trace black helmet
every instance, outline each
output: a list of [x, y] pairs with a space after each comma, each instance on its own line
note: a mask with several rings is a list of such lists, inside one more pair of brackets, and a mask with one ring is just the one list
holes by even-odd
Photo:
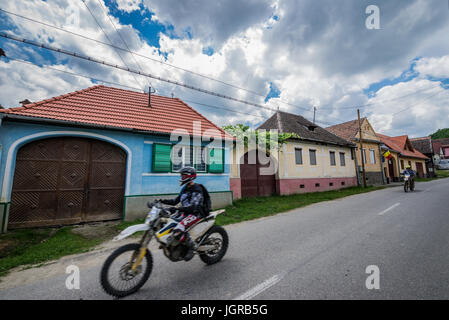
[[196, 179], [197, 176], [196, 169], [192, 167], [184, 167], [180, 170], [181, 178], [179, 181], [181, 186], [195, 179]]

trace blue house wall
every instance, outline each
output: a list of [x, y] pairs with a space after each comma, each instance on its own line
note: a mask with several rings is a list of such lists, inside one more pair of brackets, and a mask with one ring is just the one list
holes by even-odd
[[[0, 232], [6, 230], [11, 196], [11, 192], [17, 151], [24, 145], [33, 141], [54, 137], [70, 136], [102, 140], [116, 145], [123, 149], [127, 154], [124, 218], [128, 220], [139, 217], [145, 212], [145, 208], [140, 208], [144, 203], [158, 195], [165, 195], [170, 196], [179, 192], [179, 175], [175, 173], [151, 173], [152, 163], [152, 143], [173, 143], [168, 136], [162, 136], [115, 130], [101, 129], [82, 127], [71, 127], [59, 125], [7, 121], [0, 122]], [[219, 174], [207, 173], [198, 175], [197, 182], [204, 184], [211, 193], [213, 205], [219, 207], [232, 203], [232, 194], [230, 190], [229, 171], [229, 148], [224, 148], [225, 160], [224, 172]]]

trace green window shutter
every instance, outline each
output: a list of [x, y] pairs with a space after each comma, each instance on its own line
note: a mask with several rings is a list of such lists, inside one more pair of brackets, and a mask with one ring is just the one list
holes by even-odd
[[224, 154], [223, 149], [210, 149], [209, 160], [208, 171], [211, 173], [223, 173], [224, 171]]
[[157, 144], [153, 144], [152, 168], [152, 172], [170, 172], [171, 170], [171, 145]]

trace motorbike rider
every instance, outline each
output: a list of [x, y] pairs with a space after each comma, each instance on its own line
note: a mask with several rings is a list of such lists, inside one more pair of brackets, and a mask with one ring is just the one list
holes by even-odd
[[414, 185], [414, 178], [416, 174], [414, 170], [412, 170], [410, 165], [407, 165], [406, 168], [403, 173], [405, 174], [403, 175], [410, 175], [410, 186], [413, 187]]
[[197, 176], [195, 168], [191, 167], [183, 167], [180, 171], [181, 178], [179, 181], [181, 186], [185, 186], [181, 190], [179, 194], [175, 199], [161, 200], [161, 203], [174, 206], [181, 202], [181, 207], [178, 208], [180, 215], [178, 219], [180, 221], [174, 229], [173, 232], [173, 236], [181, 242], [185, 241], [188, 251], [183, 260], [188, 261], [192, 259], [196, 248], [196, 244], [190, 236], [186, 229], [194, 224], [207, 214], [204, 203], [203, 186], [194, 182]]

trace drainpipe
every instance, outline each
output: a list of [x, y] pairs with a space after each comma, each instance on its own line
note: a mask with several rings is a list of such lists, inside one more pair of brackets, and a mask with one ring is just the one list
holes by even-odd
[[357, 181], [357, 185], [360, 186], [361, 186], [361, 184], [360, 180], [358, 167], [357, 154], [357, 147], [353, 147], [351, 150], [354, 157], [355, 165], [355, 169]]
[[400, 182], [401, 179], [400, 178], [402, 170], [400, 164], [400, 153], [397, 153], [398, 170], [398, 178]]
[[379, 153], [380, 166], [382, 175], [382, 183], [385, 184], [386, 184], [386, 180], [385, 175], [383, 168], [382, 158], [383, 156], [381, 152], [381, 148], [379, 143], [378, 145]]

